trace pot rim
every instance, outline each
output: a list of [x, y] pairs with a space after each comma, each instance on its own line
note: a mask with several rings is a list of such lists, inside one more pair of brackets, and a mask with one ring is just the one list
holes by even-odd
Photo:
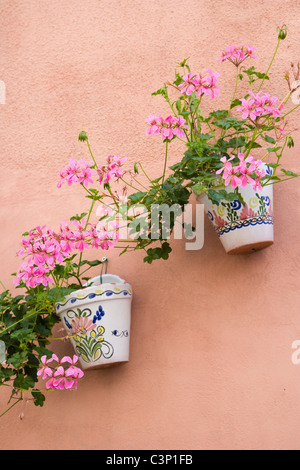
[[[88, 281], [88, 283], [93, 282], [93, 284], [82, 289], [76, 290], [70, 294], [66, 295], [62, 301], [55, 303], [55, 311], [58, 316], [60, 313], [71, 305], [75, 307], [80, 304], [93, 302], [97, 301], [97, 296], [101, 301], [108, 300], [112, 300], [117, 298], [124, 299], [132, 298], [132, 286], [124, 280], [115, 275], [114, 277], [121, 282], [107, 282], [96, 284], [95, 283], [98, 278], [100, 282], [100, 275]], [[101, 277], [110, 276], [114, 276], [112, 275], [104, 275]]]

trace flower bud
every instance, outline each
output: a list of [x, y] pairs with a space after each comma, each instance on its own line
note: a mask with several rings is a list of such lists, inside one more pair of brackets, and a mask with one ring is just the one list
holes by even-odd
[[289, 136], [287, 141], [287, 145], [289, 149], [290, 148], [294, 147], [294, 141], [292, 137], [290, 136]]
[[286, 25], [284, 25], [280, 28], [279, 26], [277, 29], [278, 35], [278, 39], [283, 40], [286, 38], [287, 34], [287, 29], [288, 29]]
[[78, 140], [84, 142], [84, 141], [88, 141], [88, 137], [85, 131], [81, 131], [78, 137]]

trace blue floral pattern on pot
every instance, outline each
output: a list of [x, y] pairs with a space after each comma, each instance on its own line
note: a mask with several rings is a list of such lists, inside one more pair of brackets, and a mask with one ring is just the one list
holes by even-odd
[[251, 225], [252, 226], [264, 224], [273, 224], [273, 210], [271, 200], [269, 196], [262, 196], [255, 192], [255, 196], [249, 199], [248, 203], [243, 206], [241, 202], [237, 199], [231, 202], [223, 202], [218, 206], [212, 206], [212, 210], [206, 212], [209, 218], [214, 225], [216, 231], [219, 237], [225, 233]]

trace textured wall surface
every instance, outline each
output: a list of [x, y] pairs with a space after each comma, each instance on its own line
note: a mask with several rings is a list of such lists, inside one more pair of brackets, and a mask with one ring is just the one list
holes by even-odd
[[[76, 392], [50, 392], [42, 409], [28, 404], [23, 422], [18, 419], [19, 410], [15, 408], [0, 420], [0, 449], [300, 449], [300, 367], [291, 362], [291, 343], [300, 337], [299, 305], [300, 199], [299, 180], [275, 186], [275, 242], [273, 246], [251, 255], [227, 256], [211, 226], [205, 220], [205, 245], [199, 252], [185, 251], [183, 241], [175, 241], [170, 259], [145, 265], [142, 253], [119, 256], [119, 251], [109, 252], [109, 271], [126, 279], [134, 288], [130, 363], [114, 368], [87, 372]], [[150, 94], [173, 76], [175, 64], [188, 56], [195, 71], [209, 68], [221, 72], [219, 108], [227, 105], [233, 91], [234, 67], [218, 62], [220, 51], [228, 44], [243, 42], [257, 47], [257, 70], [265, 69], [276, 45], [276, 27], [285, 23], [289, 26], [288, 37], [282, 44], [272, 70], [270, 93], [283, 97], [285, 84], [282, 78], [291, 61], [299, 60], [300, 0], [256, 0], [227, 0], [172, 0], [147, 2], [140, 0], [0, 0], [0, 79], [6, 84], [6, 104], [0, 104], [1, 125], [0, 198], [1, 282], [12, 288], [11, 274], [18, 268], [20, 261], [16, 256], [22, 232], [39, 224], [55, 225], [87, 207], [80, 188], [56, 187], [58, 170], [72, 157], [88, 159], [87, 147], [76, 139], [82, 129], [87, 130], [94, 153], [99, 161], [111, 153], [127, 156], [129, 166], [139, 158], [152, 176], [161, 175], [164, 150], [160, 138], [145, 137], [145, 119], [151, 112], [165, 114], [167, 108], [160, 98]], [[299, 113], [289, 121], [294, 131], [295, 148], [285, 153], [285, 167], [299, 173]], [[185, 146], [179, 142], [171, 145], [170, 164], [180, 158]], [[52, 349], [61, 354], [71, 353], [68, 343], [55, 342]], [[6, 407], [7, 390], [0, 390], [0, 411]]]

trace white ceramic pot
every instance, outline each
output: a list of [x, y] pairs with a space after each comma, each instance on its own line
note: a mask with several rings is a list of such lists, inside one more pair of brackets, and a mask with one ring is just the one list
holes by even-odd
[[82, 369], [91, 369], [108, 366], [119, 363], [129, 362], [129, 349], [131, 314], [132, 286], [116, 275], [104, 274], [100, 283], [100, 275], [88, 281], [88, 286], [65, 297], [64, 301], [55, 304], [56, 312], [63, 324], [78, 357]]
[[[255, 191], [251, 185], [248, 185], [244, 188], [239, 188], [239, 191], [243, 197], [246, 205], [244, 207], [238, 199], [231, 202], [224, 200], [218, 205], [213, 204], [205, 193], [201, 193], [196, 199], [204, 205], [204, 209], [213, 225], [227, 254], [240, 254], [251, 253], [265, 248], [274, 243], [273, 216], [273, 184], [264, 186], [261, 191], [259, 190]], [[223, 188], [228, 192], [233, 192], [232, 188], [227, 187]], [[271, 174], [272, 170], [267, 166], [267, 172]]]

